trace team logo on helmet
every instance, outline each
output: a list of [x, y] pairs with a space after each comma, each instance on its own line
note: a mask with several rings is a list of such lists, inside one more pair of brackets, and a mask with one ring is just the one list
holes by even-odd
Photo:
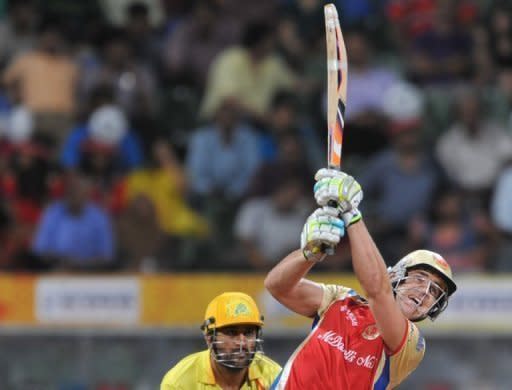
[[226, 311], [227, 317], [235, 318], [241, 316], [250, 316], [251, 312], [249, 308], [245, 303], [241, 302], [235, 302], [228, 304], [226, 307]]
[[449, 265], [443, 257], [435, 253], [434, 252], [433, 256], [435, 260], [435, 263], [439, 266], [444, 270], [449, 271], [450, 269]]
[[374, 324], [366, 327], [362, 333], [362, 337], [367, 340], [374, 340], [379, 337], [380, 334], [376, 325]]

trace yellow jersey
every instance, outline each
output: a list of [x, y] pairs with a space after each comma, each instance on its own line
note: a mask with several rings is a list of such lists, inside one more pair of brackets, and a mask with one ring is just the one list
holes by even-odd
[[126, 196], [129, 201], [141, 193], [146, 196], [154, 203], [161, 228], [168, 234], [180, 236], [194, 236], [205, 237], [208, 233], [208, 222], [188, 206], [180, 189], [178, 176], [183, 173], [177, 171], [172, 173], [163, 169], [143, 169], [130, 174], [126, 180]]
[[[210, 350], [205, 350], [188, 356], [183, 359], [175, 366], [166, 373], [161, 383], [160, 390], [223, 390], [216, 382], [210, 360]], [[269, 389], [272, 383], [281, 370], [280, 365], [264, 355], [257, 353], [249, 367], [248, 374], [248, 378], [241, 388], [241, 390], [264, 390]]]

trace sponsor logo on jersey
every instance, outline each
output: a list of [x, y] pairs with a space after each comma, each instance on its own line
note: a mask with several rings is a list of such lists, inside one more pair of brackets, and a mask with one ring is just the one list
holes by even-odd
[[378, 338], [380, 334], [376, 325], [374, 324], [367, 326], [362, 333], [362, 337], [367, 340], [374, 340]]
[[345, 361], [352, 364], [356, 364], [357, 366], [364, 367], [369, 369], [373, 369], [377, 360], [376, 356], [371, 354], [364, 356], [358, 356], [358, 352], [352, 349], [347, 348], [345, 344], [343, 336], [339, 335], [331, 330], [317, 336], [317, 338], [325, 343], [341, 352]]
[[356, 315], [346, 306], [341, 306], [340, 308], [340, 312], [344, 312], [345, 314], [346, 319], [350, 322], [353, 327], [355, 327], [359, 325]]

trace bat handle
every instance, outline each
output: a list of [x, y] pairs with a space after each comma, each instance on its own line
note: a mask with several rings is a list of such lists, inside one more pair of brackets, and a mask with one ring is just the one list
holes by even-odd
[[322, 244], [322, 252], [330, 256], [334, 255], [335, 249], [333, 246], [327, 246], [326, 244]]
[[328, 202], [328, 206], [333, 208], [337, 208], [338, 207], [338, 203], [334, 200], [329, 200]]
[[[322, 252], [330, 256], [334, 255], [335, 249], [336, 248], [332, 246], [328, 246], [324, 244], [323, 246], [322, 244]], [[328, 206], [333, 208], [337, 208], [338, 207], [338, 203], [336, 201], [332, 200], [331, 199], [328, 203]]]

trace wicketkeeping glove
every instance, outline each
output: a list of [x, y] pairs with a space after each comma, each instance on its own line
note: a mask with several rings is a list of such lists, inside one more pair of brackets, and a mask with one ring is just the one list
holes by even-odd
[[316, 183], [314, 187], [314, 195], [317, 202], [320, 206], [330, 205], [330, 201], [336, 203], [338, 209], [347, 227], [361, 219], [361, 214], [357, 208], [363, 198], [363, 192], [361, 187], [357, 181], [351, 176], [341, 171], [323, 168], [319, 170], [315, 176]]
[[336, 208], [328, 207], [324, 207], [316, 210], [307, 219], [302, 231], [301, 238], [301, 245], [305, 258], [309, 260], [312, 255], [323, 253], [328, 248], [334, 248], [339, 242], [344, 235], [345, 231], [343, 220], [339, 218], [339, 213]]

